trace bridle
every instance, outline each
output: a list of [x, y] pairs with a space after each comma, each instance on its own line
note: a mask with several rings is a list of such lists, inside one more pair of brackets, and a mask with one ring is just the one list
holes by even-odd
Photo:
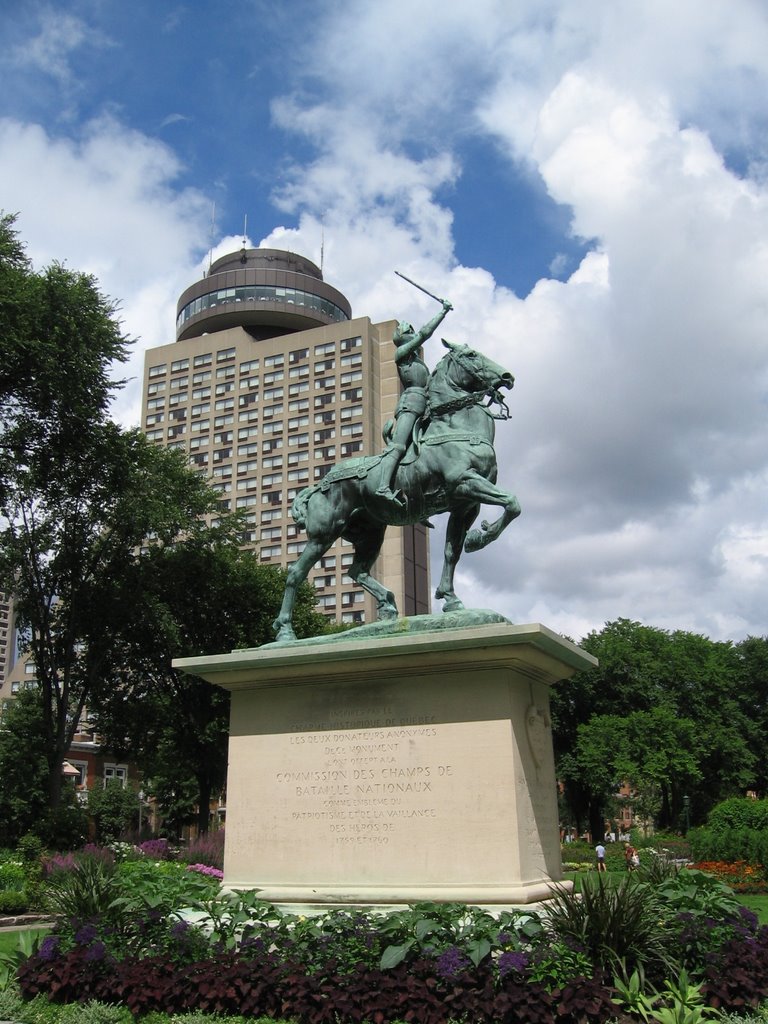
[[[467, 391], [451, 378], [452, 360], [455, 360], [464, 371], [477, 382], [483, 383], [475, 367], [467, 357], [464, 351], [452, 348], [448, 354], [448, 368], [445, 374], [445, 381], [456, 391], [462, 391], [463, 394], [434, 406], [429, 399], [427, 412], [429, 416], [450, 414], [464, 408], [478, 404], [487, 396], [488, 404], [482, 407], [482, 411], [495, 420], [507, 420], [512, 416], [504, 397], [497, 388], [489, 385], [479, 390]], [[493, 405], [498, 405], [498, 412], [493, 411]]]

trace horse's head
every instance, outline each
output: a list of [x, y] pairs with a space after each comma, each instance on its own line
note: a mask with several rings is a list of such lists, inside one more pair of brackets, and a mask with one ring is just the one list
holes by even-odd
[[495, 393], [501, 388], [512, 388], [514, 384], [514, 376], [500, 365], [470, 346], [458, 344], [442, 339], [442, 343], [449, 350], [447, 359], [455, 370], [452, 375], [454, 384], [468, 391]]

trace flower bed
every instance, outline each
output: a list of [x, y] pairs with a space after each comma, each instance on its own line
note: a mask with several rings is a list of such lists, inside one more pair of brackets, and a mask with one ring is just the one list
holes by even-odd
[[762, 865], [754, 865], [741, 860], [731, 863], [720, 861], [705, 861], [692, 865], [693, 868], [706, 872], [727, 885], [736, 892], [743, 893], [768, 893], [768, 878], [765, 869]]
[[768, 999], [768, 928], [759, 928], [754, 915], [738, 906], [729, 889], [699, 871], [685, 871], [655, 887], [630, 875], [618, 881], [594, 874], [586, 879], [586, 894], [577, 899], [563, 889], [546, 920], [531, 912], [493, 914], [458, 904], [424, 904], [384, 915], [345, 909], [307, 918], [284, 914], [252, 893], [230, 894], [197, 902], [197, 914], [205, 928], [193, 927], [175, 913], [138, 913], [122, 914], [120, 903], [102, 918], [85, 923], [63, 922], [57, 934], [48, 937], [18, 971], [18, 982], [26, 999], [42, 995], [57, 1003], [98, 1001], [121, 1004], [138, 1017], [153, 1012], [201, 1012], [289, 1018], [301, 1024], [409, 1021], [413, 1024], [439, 1024], [462, 1019], [478, 1024], [600, 1024], [616, 1017], [627, 991], [613, 985], [612, 968], [620, 961], [628, 971], [640, 969], [647, 980], [650, 1002], [663, 1000], [663, 982], [686, 970], [695, 981], [701, 1000], [725, 1009], [743, 1009]]

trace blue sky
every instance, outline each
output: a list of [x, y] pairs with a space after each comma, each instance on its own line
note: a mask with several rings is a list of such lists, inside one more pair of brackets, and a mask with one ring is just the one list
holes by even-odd
[[[478, 0], [467, 2], [345, 0], [172, 4], [107, 0], [0, 3], [3, 51], [0, 55], [0, 207], [20, 213], [19, 228], [37, 265], [58, 259], [96, 274], [106, 292], [120, 300], [126, 331], [136, 339], [129, 369], [138, 378], [145, 349], [172, 338], [176, 297], [204, 265], [211, 237], [217, 254], [238, 245], [246, 215], [250, 242], [290, 247], [318, 261], [323, 240], [325, 277], [350, 297], [355, 315], [416, 320], [432, 315], [431, 302], [393, 276], [395, 267], [455, 302], [445, 336], [477, 344], [516, 373], [512, 420], [500, 430], [501, 478], [520, 498], [524, 514], [495, 545], [462, 561], [458, 578], [466, 604], [497, 609], [515, 621], [539, 621], [577, 638], [618, 615], [729, 639], [764, 632], [768, 566], [766, 404], [768, 388], [768, 112], [768, 12], [760, 0], [645, 0]], [[121, 422], [138, 423], [140, 394], [134, 379], [115, 405]], [[436, 576], [441, 538], [435, 530], [432, 573]]]

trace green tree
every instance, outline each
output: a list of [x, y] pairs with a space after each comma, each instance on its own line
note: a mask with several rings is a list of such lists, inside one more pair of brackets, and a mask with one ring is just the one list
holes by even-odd
[[748, 719], [748, 734], [750, 747], [756, 759], [750, 787], [764, 795], [768, 792], [768, 637], [750, 636], [736, 645], [741, 669], [738, 686]]
[[[658, 824], [671, 828], [680, 822], [684, 795], [690, 796], [692, 820], [702, 820], [711, 806], [721, 798], [742, 791], [754, 774], [755, 754], [749, 738], [754, 735], [739, 687], [742, 670], [739, 654], [732, 644], [716, 642], [700, 635], [682, 631], [671, 632], [621, 618], [588, 635], [580, 645], [599, 659], [599, 668], [579, 673], [553, 689], [552, 702], [556, 757], [569, 809], [579, 825], [587, 821], [593, 834], [601, 834], [612, 787], [622, 780], [617, 763], [619, 735], [616, 724], [600, 733], [605, 770], [599, 770], [595, 760], [587, 771], [583, 750], [578, 751], [579, 728], [601, 715], [625, 720], [635, 713], [652, 714], [657, 708], [693, 723], [697, 772], [683, 773], [663, 783], [646, 773], [646, 787], [657, 786], [659, 797]], [[665, 731], [655, 738], [651, 732], [645, 739], [651, 748], [673, 741]], [[671, 752], [659, 752], [660, 764]]]
[[43, 708], [40, 690], [27, 688], [16, 698], [6, 701], [0, 724], [0, 846], [15, 846], [20, 836], [34, 832], [48, 847], [71, 848], [80, 844], [87, 834], [87, 817], [71, 784], [64, 788], [59, 806], [55, 811], [50, 809], [48, 798], [48, 765], [44, 750]]
[[137, 825], [139, 804], [137, 793], [133, 790], [124, 786], [120, 780], [110, 779], [102, 786], [97, 786], [88, 792], [88, 811], [95, 825], [97, 842], [107, 844], [121, 839]]
[[100, 294], [92, 278], [55, 265], [39, 273], [32, 270], [14, 231], [13, 218], [0, 217], [0, 334], [3, 346], [0, 381], [0, 590], [11, 593], [25, 651], [34, 663], [42, 705], [42, 745], [47, 767], [47, 800], [53, 812], [60, 804], [62, 792], [61, 765], [86, 704], [99, 691], [116, 642], [133, 623], [134, 585], [138, 567], [148, 551], [174, 543], [215, 506], [215, 494], [188, 468], [182, 455], [154, 447], [137, 431], [124, 431], [109, 419], [109, 403], [120, 382], [111, 378], [112, 367], [126, 358], [127, 341], [123, 336], [112, 304]]
[[690, 789], [701, 776], [696, 726], [692, 721], [679, 717], [667, 707], [658, 706], [649, 711], [635, 711], [624, 717], [617, 715], [596, 715], [578, 727], [574, 749], [562, 757], [561, 768], [564, 779], [574, 780], [605, 796], [616, 794], [621, 783], [627, 782], [635, 793], [634, 805], [639, 816], [668, 822], [671, 817], [671, 807], [681, 804], [682, 794]]
[[[198, 830], [207, 831], [209, 802], [225, 786], [229, 716], [229, 693], [205, 681], [172, 668], [174, 658], [226, 653], [236, 648], [256, 647], [273, 639], [272, 622], [280, 606], [285, 582], [284, 570], [258, 563], [253, 553], [240, 550], [236, 521], [225, 520], [215, 528], [189, 536], [172, 548], [154, 548], [143, 561], [136, 582], [136, 628], [126, 635], [126, 645], [113, 649], [114, 685], [104, 688], [92, 707], [99, 728], [115, 751], [136, 760], [143, 770], [147, 790], [157, 797], [173, 832], [191, 819], [196, 805]], [[326, 632], [326, 620], [313, 610], [314, 593], [309, 586], [302, 587], [294, 620], [298, 635], [305, 636]]]
[[0, 846], [14, 846], [18, 837], [32, 830], [34, 824], [44, 816], [47, 806], [47, 763], [43, 751], [43, 732], [42, 705], [39, 692], [25, 689], [14, 699], [6, 702], [0, 726]]

